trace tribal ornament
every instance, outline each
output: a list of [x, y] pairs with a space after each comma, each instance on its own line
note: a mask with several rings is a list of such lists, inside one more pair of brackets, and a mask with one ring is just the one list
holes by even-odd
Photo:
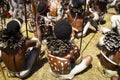
[[19, 32], [11, 36], [11, 32], [10, 34], [6, 29], [1, 31], [0, 32], [0, 44], [1, 42], [3, 46], [1, 47], [6, 48], [10, 48], [14, 49], [19, 47], [23, 47], [21, 46], [25, 43], [25, 39], [21, 33], [19, 33]]
[[72, 48], [70, 43], [66, 41], [63, 41], [58, 39], [55, 39], [51, 40], [48, 44], [48, 48], [51, 52], [52, 50], [52, 55], [62, 57], [67, 55]]
[[110, 32], [105, 33], [105, 38], [102, 40], [104, 40], [104, 44], [106, 48], [110, 51], [112, 51], [112, 52], [116, 50], [119, 51], [120, 51], [120, 35], [119, 35], [116, 33], [112, 31], [108, 31]]

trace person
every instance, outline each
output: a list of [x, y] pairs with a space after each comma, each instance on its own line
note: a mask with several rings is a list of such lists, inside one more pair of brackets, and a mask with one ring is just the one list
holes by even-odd
[[0, 0], [0, 20], [2, 20], [2, 18], [8, 18], [12, 16], [8, 14], [10, 13], [8, 13], [10, 9], [9, 3], [5, 0]]
[[100, 55], [102, 56], [99, 56], [100, 61], [103, 67], [104, 65], [106, 72], [111, 74], [111, 72], [116, 71], [117, 73], [117, 75], [112, 75], [110, 78], [110, 80], [120, 80], [120, 71], [119, 66], [120, 58], [120, 54], [119, 56], [120, 51], [119, 46], [120, 46], [119, 44], [120, 38], [119, 40], [120, 36], [120, 31], [119, 29], [120, 25], [119, 27], [120, 23], [119, 24], [120, 20], [119, 17], [120, 19], [119, 13], [120, 15], [120, 3], [117, 3], [115, 7], [115, 9], [117, 13], [118, 14], [113, 15], [110, 17], [111, 23], [111, 27], [110, 29], [106, 28], [104, 28], [102, 29], [103, 35], [100, 39], [99, 44], [101, 50], [101, 54]]
[[62, 0], [49, 0], [50, 6], [50, 10], [47, 14], [47, 17], [53, 21], [57, 22], [62, 19], [63, 19], [63, 14], [64, 10], [63, 12], [63, 7], [61, 3], [62, 3]]
[[50, 5], [48, 1], [43, 1], [39, 3], [37, 8], [37, 12], [36, 19], [38, 20], [35, 20], [39, 23], [37, 23], [41, 31], [41, 39], [43, 43], [46, 43], [46, 39], [47, 37], [51, 37], [53, 35], [54, 23], [54, 22], [50, 20], [52, 19], [47, 18], [47, 14], [49, 11], [49, 7]]
[[118, 34], [119, 36], [120, 34], [120, 28], [119, 30], [120, 26], [118, 25], [120, 25], [119, 21], [120, 23], [120, 18], [119, 20], [120, 16], [119, 13], [120, 15], [120, 3], [117, 3], [115, 6], [115, 8], [116, 14], [111, 16], [110, 18], [111, 24], [111, 29], [106, 28], [102, 28], [101, 30], [103, 33], [104, 34], [107, 32], [112, 31]]
[[13, 17], [11, 18], [16, 18], [19, 11], [19, 17], [23, 18], [22, 17], [22, 8], [23, 8], [21, 4], [22, 2], [23, 4], [23, 0], [19, 1], [21, 0], [8, 0], [10, 7], [9, 14]]
[[38, 4], [37, 12], [40, 14], [38, 15], [47, 16], [47, 14], [49, 11], [49, 7], [50, 5], [48, 1], [43, 1]]
[[120, 25], [119, 27], [120, 23], [119, 24], [120, 20], [119, 17], [120, 19], [120, 14], [119, 16], [120, 12], [120, 3], [118, 3], [120, 2], [116, 3], [115, 8], [114, 6], [116, 13], [117, 14], [110, 16], [111, 26], [111, 28], [110, 29], [106, 28], [102, 28], [101, 30], [103, 33], [104, 34], [107, 32], [112, 31], [118, 34], [119, 36], [120, 34]]
[[[70, 9], [71, 7], [70, 12], [75, 16], [75, 18], [76, 19], [72, 21], [71, 19], [72, 22], [71, 23], [73, 28], [75, 32], [76, 32], [78, 33], [74, 36], [77, 38], [86, 36], [89, 28], [91, 24], [96, 30], [97, 33], [98, 29], [98, 25], [97, 22], [98, 22], [100, 18], [99, 19], [99, 15], [97, 11], [95, 11], [91, 10], [95, 7], [90, 8], [92, 7], [89, 5], [94, 3], [90, 1], [92, 0], [70, 0], [70, 4], [69, 2], [70, 5]], [[78, 23], [77, 20], [79, 19], [81, 19]], [[78, 18], [76, 18], [76, 17], [80, 17]], [[82, 22], [81, 24], [79, 23]], [[69, 15], [68, 17], [70, 17]], [[76, 20], [76, 24], [75, 22]]]
[[38, 4], [38, 10], [39, 14], [49, 19], [50, 20], [54, 21], [55, 22], [60, 21], [58, 20], [62, 19], [62, 17], [63, 13], [61, 12], [63, 12], [61, 2], [60, 0], [55, 0], [57, 1], [53, 0], [46, 0], [48, 1], [43, 1]]
[[[118, 2], [118, 3], [116, 3], [116, 5], [114, 4], [115, 8], [117, 14], [116, 15], [113, 15], [110, 17], [110, 20], [111, 20], [111, 29], [109, 29], [109, 31], [106, 32], [108, 32], [111, 31], [114, 32], [117, 35], [117, 39], [113, 40], [116, 41], [116, 40], [119, 39], [119, 36], [120, 36], [120, 31], [119, 28], [120, 26], [119, 25], [120, 25], [120, 23], [119, 23], [120, 19], [119, 18], [120, 18], [119, 14], [120, 14], [120, 3]], [[119, 74], [117, 76], [115, 76], [114, 75], [110, 77], [110, 80], [120, 80], [120, 71], [119, 71], [120, 70], [119, 67], [115, 69], [117, 69], [117, 73]], [[116, 59], [117, 61], [119, 61], [119, 55], [117, 55], [117, 58], [113, 58]], [[116, 45], [118, 45], [118, 47], [119, 47], [119, 42], [118, 41]], [[113, 2], [117, 1], [117, 0], [115, 0]], [[118, 48], [118, 51], [119, 51], [119, 48]], [[117, 46], [115, 48], [117, 48]], [[112, 42], [113, 45], [113, 42]], [[119, 54], [119, 52], [118, 53]], [[114, 36], [115, 37], [115, 36]], [[114, 48], [113, 48], [114, 49]], [[117, 54], [117, 53], [116, 53]], [[115, 61], [115, 60], [114, 60]]]
[[25, 36], [24, 38], [21, 32], [21, 29], [23, 21], [22, 19], [18, 18], [19, 19], [14, 19], [8, 22], [5, 29], [0, 31], [0, 37], [1, 35], [0, 41], [1, 49], [0, 53], [1, 51], [1, 56], [2, 60], [7, 68], [8, 70], [8, 71], [12, 77], [15, 77], [24, 78], [28, 76], [30, 72], [32, 67], [38, 58], [38, 56], [40, 52], [40, 34], [39, 29], [37, 29], [35, 37], [30, 40], [25, 38]]
[[54, 38], [50, 39], [52, 40], [48, 42], [47, 47], [48, 45], [48, 51], [47, 49], [48, 54], [47, 59], [48, 57], [48, 61], [50, 65], [50, 70], [51, 74], [52, 74], [57, 77], [64, 79], [70, 79], [74, 78], [75, 75], [81, 72], [87, 68], [91, 63], [92, 61], [92, 57], [89, 55], [82, 58], [81, 57], [79, 52], [80, 52], [79, 48], [74, 43], [70, 42], [71, 35], [72, 31], [72, 28], [69, 23], [67, 19], [63, 19], [65, 20], [58, 21], [60, 22], [55, 25], [54, 34], [55, 34]]

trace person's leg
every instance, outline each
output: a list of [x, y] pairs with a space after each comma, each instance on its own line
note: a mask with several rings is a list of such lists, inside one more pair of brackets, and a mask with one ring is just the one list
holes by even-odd
[[85, 56], [80, 64], [76, 65], [75, 66], [71, 71], [69, 74], [65, 75], [59, 75], [59, 77], [66, 79], [72, 79], [73, 78], [75, 74], [79, 73], [86, 69], [91, 63], [92, 61], [92, 57], [90, 56], [86, 56], [86, 58]]
[[88, 29], [90, 26], [90, 22], [88, 21], [84, 27], [83, 29], [83, 33], [81, 32], [77, 33], [76, 35], [77, 37], [81, 37], [82, 35], [82, 37], [86, 36], [86, 34], [88, 30]]
[[32, 67], [39, 55], [40, 49], [38, 48], [33, 48], [28, 55], [26, 59], [27, 60], [26, 63], [26, 68], [29, 69], [27, 68], [32, 68]]
[[116, 23], [117, 17], [117, 15], [114, 15], [110, 17], [111, 23], [112, 28], [114, 28], [118, 25]]
[[22, 71], [18, 74], [15, 75], [20, 78], [24, 78], [25, 77], [29, 75], [27, 74], [29, 74], [31, 69], [35, 62], [39, 54], [39, 49], [38, 48], [34, 48], [29, 52], [31, 53], [28, 53], [26, 61], [26, 70]]

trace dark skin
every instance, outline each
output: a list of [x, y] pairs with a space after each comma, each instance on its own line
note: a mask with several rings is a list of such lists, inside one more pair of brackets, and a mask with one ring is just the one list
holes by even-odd
[[[78, 31], [82, 31], [84, 20], [88, 17], [93, 18], [94, 16], [94, 14], [88, 11], [87, 10], [84, 14], [79, 16], [79, 13], [76, 19], [72, 16], [70, 12], [68, 14], [67, 12], [68, 19], [70, 22], [71, 26], [72, 26], [78, 30]], [[75, 13], [74, 12], [74, 14], [75, 14]]]
[[[27, 51], [29, 47], [34, 47], [35, 51], [33, 52], [38, 53], [39, 53], [40, 49], [40, 45], [39, 45], [36, 47], [35, 47], [38, 41], [39, 40], [26, 40], [24, 44], [23, 43], [22, 47], [17, 48], [13, 49], [9, 48], [10, 47], [2, 49], [2, 59], [8, 69], [13, 72], [18, 72], [22, 71], [26, 69], [26, 51]], [[40, 30], [39, 28], [38, 30], [38, 26], [36, 26], [36, 30], [35, 37], [39, 39], [40, 41], [41, 37], [40, 39], [41, 36], [40, 33], [41, 35]]]
[[[23, 70], [25, 70], [26, 60], [25, 62], [26, 57], [25, 56], [26, 52], [29, 47], [35, 46], [37, 41], [35, 40], [27, 40], [23, 46], [23, 47], [10, 50], [12, 49], [8, 48], [4, 49], [2, 51], [2, 59], [6, 66], [9, 70], [15, 72], [19, 72]], [[16, 69], [15, 67], [16, 65]]]

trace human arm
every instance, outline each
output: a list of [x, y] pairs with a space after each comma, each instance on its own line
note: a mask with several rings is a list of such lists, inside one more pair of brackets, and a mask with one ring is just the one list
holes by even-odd
[[[36, 32], [35, 33], [35, 37], [39, 39], [41, 42], [41, 31], [39, 27], [38, 20], [39, 22], [39, 18], [40, 17], [36, 17], [35, 26], [36, 24], [35, 28]], [[38, 16], [38, 14], [36, 15]]]
[[40, 46], [41, 45], [37, 43], [39, 43], [39, 40], [37, 38], [33, 38], [30, 40], [26, 40], [25, 44], [27, 49], [29, 47], [34, 47], [39, 48]]
[[80, 52], [77, 46], [74, 45], [73, 48], [68, 55], [63, 58], [74, 60], [76, 60], [80, 55], [80, 53], [78, 52]]

